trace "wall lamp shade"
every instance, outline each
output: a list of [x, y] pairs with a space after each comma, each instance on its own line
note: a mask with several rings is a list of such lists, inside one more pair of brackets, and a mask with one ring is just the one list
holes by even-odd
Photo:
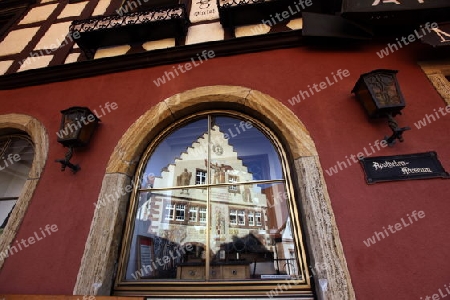
[[393, 132], [391, 136], [385, 138], [389, 145], [394, 144], [396, 139], [400, 140], [400, 142], [403, 142], [402, 132], [411, 129], [408, 127], [399, 128], [397, 123], [394, 118], [396, 115], [401, 114], [401, 110], [405, 107], [405, 101], [400, 89], [396, 76], [398, 72], [397, 70], [378, 69], [361, 75], [352, 91], [369, 116], [369, 118], [388, 118], [388, 123]]
[[79, 165], [75, 165], [69, 162], [73, 154], [73, 149], [77, 147], [83, 147], [88, 145], [93, 134], [100, 120], [88, 107], [71, 107], [60, 112], [62, 113], [60, 128], [58, 134], [57, 142], [61, 143], [65, 147], [69, 148], [64, 159], [59, 159], [55, 161], [61, 163], [61, 169], [63, 172], [67, 166], [75, 173], [80, 169]]

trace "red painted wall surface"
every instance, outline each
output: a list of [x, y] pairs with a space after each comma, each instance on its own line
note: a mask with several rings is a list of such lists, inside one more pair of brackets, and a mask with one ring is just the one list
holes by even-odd
[[[386, 122], [369, 123], [365, 114], [350, 93], [360, 74], [379, 68], [399, 69], [398, 77], [407, 105], [403, 115], [397, 118], [400, 126], [410, 125], [413, 129], [405, 133], [405, 142], [379, 151], [374, 155], [394, 155], [436, 150], [444, 167], [450, 171], [450, 145], [449, 140], [450, 114], [419, 130], [413, 124], [445, 104], [417, 64], [421, 51], [427, 46], [414, 44], [381, 59], [375, 53], [387, 44], [381, 43], [370, 47], [336, 51], [307, 48], [296, 48], [212, 59], [159, 87], [152, 82], [172, 69], [170, 65], [0, 92], [0, 114], [17, 113], [30, 115], [40, 120], [47, 129], [50, 139], [49, 156], [42, 176], [18, 233], [16, 239], [28, 238], [47, 224], [55, 224], [59, 227], [56, 233], [8, 258], [0, 272], [0, 293], [51, 294], [68, 294], [72, 293], [97, 199], [106, 165], [117, 142], [132, 123], [158, 102], [177, 93], [202, 86], [217, 85], [245, 86], [260, 91], [278, 99], [296, 114], [310, 132], [319, 154], [357, 299], [418, 299], [433, 294], [450, 282], [450, 261], [448, 257], [450, 246], [447, 230], [450, 226], [449, 209], [450, 181], [440, 179], [394, 182], [366, 185], [361, 167], [357, 163], [329, 177], [325, 171], [352, 154], [356, 154], [391, 132]], [[64, 157], [65, 149], [56, 142], [56, 132], [59, 128], [60, 110], [72, 106], [86, 106], [96, 110], [109, 101], [118, 103], [118, 109], [106, 114], [87, 151], [74, 153], [73, 161], [81, 164], [82, 170], [75, 176], [68, 171], [62, 173], [54, 160]], [[350, 76], [293, 106], [287, 101], [310, 85], [319, 83], [339, 69], [348, 69]], [[362, 242], [372, 236], [374, 232], [398, 222], [414, 211], [424, 211], [425, 217], [369, 247]]]

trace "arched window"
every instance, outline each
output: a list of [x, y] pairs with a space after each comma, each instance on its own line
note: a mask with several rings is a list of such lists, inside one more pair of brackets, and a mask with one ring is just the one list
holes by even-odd
[[236, 112], [215, 111], [199, 113], [170, 126], [149, 145], [139, 164], [128, 213], [115, 286], [115, 294], [130, 295], [175, 296], [180, 295], [263, 295], [272, 297], [276, 294], [301, 296], [305, 299], [313, 299], [311, 284], [300, 222], [301, 217], [293, 192], [290, 167], [283, 146], [274, 134], [262, 122]]
[[2, 232], [6, 225], [10, 215], [22, 191], [24, 185], [28, 178], [28, 175], [31, 168], [34, 156], [34, 150], [32, 142], [26, 134], [4, 134], [0, 136], [0, 232]]

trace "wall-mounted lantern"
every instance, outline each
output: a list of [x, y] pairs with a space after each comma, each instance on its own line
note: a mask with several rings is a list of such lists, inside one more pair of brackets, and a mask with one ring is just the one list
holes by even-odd
[[70, 160], [73, 154], [73, 149], [76, 147], [83, 147], [88, 145], [91, 137], [100, 120], [88, 107], [71, 107], [61, 111], [62, 116], [61, 120], [60, 129], [57, 135], [57, 142], [61, 143], [65, 147], [69, 147], [68, 151], [65, 156], [65, 159], [59, 159], [55, 161], [61, 163], [61, 171], [64, 171], [67, 166], [75, 173], [80, 169], [79, 165], [70, 163]]
[[396, 115], [401, 114], [401, 110], [405, 107], [405, 101], [400, 89], [396, 76], [397, 70], [378, 69], [361, 75], [352, 91], [367, 113], [370, 118], [388, 118], [388, 124], [392, 131], [392, 136], [384, 138], [390, 146], [394, 144], [396, 139], [403, 143], [403, 132], [410, 129], [410, 127], [404, 127], [400, 128], [394, 118]]

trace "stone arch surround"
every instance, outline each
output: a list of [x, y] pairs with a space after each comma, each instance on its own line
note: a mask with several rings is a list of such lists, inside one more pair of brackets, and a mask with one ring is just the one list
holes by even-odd
[[[22, 131], [28, 134], [32, 141], [34, 146], [34, 159], [26, 181], [24, 185], [8, 222], [3, 232], [0, 236], [0, 253], [6, 253], [11, 245], [17, 233], [22, 222], [23, 218], [31, 200], [43, 170], [48, 157], [49, 143], [47, 131], [40, 121], [30, 116], [21, 114], [7, 114], [5, 115], [0, 115], [0, 130], [7, 129], [14, 129]], [[0, 270], [3, 265], [6, 259], [0, 259]]]
[[[314, 143], [305, 127], [289, 108], [270, 96], [249, 88], [237, 86], [208, 86], [192, 89], [172, 96], [162, 101], [146, 112], [129, 127], [116, 146], [109, 160], [98, 199], [103, 200], [110, 199], [107, 205], [96, 207], [73, 293], [77, 295], [109, 295], [113, 284], [115, 268], [119, 253], [119, 247], [122, 236], [127, 204], [130, 196], [129, 192], [123, 195], [117, 192], [117, 197], [111, 201], [111, 191], [126, 190], [130, 185], [140, 158], [150, 141], [158, 136], [161, 131], [173, 122], [198, 111], [214, 109], [236, 110], [261, 120], [274, 131], [284, 144], [293, 162], [298, 201], [302, 209], [303, 226], [311, 265], [317, 266], [315, 280], [319, 299], [356, 299], [351, 281], [322, 170]], [[327, 289], [323, 292], [319, 288], [319, 280], [327, 280]]]

